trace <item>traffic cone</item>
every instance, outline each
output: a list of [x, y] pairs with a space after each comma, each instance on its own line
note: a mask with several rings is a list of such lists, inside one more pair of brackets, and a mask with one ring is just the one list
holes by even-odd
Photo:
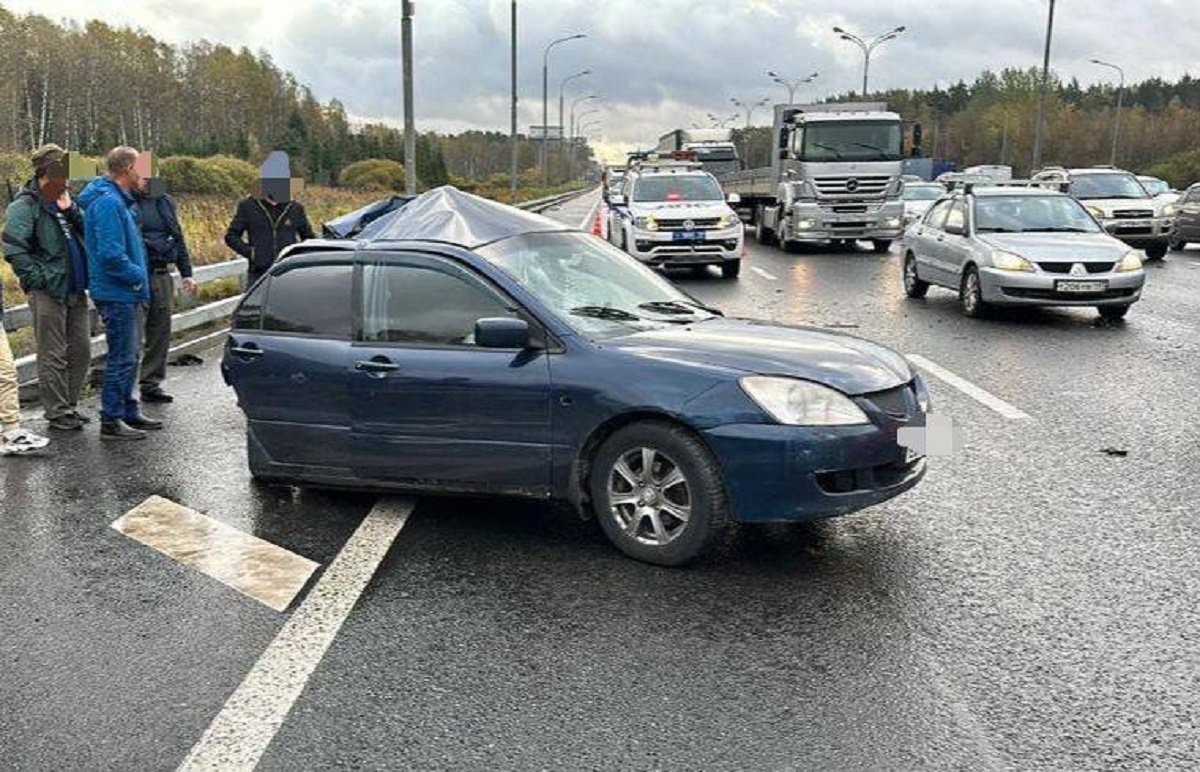
[[601, 212], [599, 207], [597, 207], [593, 225], [591, 231], [591, 235], [603, 238], [603, 232]]

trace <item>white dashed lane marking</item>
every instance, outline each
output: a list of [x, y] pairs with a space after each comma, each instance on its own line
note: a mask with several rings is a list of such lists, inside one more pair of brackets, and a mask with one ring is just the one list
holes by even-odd
[[158, 496], [152, 496], [111, 524], [113, 529], [224, 584], [278, 611], [284, 611], [308, 581], [319, 564], [276, 545], [227, 525], [196, 511]]
[[971, 383], [965, 379], [951, 372], [931, 361], [919, 355], [909, 354], [908, 358], [915, 364], [948, 385], [956, 389], [1006, 418], [1015, 420], [1029, 419], [1030, 416], [1004, 400]]
[[778, 279], [776, 276], [756, 266], [751, 266], [750, 269], [751, 271], [764, 278], [771, 281], [777, 281]]
[[377, 503], [231, 696], [180, 766], [180, 770], [253, 770], [271, 742], [412, 511], [414, 501], [387, 498]]

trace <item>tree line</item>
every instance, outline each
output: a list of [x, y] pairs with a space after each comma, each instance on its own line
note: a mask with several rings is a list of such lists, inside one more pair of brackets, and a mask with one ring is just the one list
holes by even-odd
[[[88, 155], [100, 155], [115, 144], [128, 144], [160, 154], [194, 156], [228, 155], [258, 163], [272, 149], [286, 150], [298, 172], [315, 182], [336, 183], [338, 171], [356, 161], [378, 157], [404, 163], [403, 132], [381, 123], [352, 126], [342, 103], [336, 99], [322, 103], [290, 73], [279, 68], [268, 54], [201, 41], [177, 46], [165, 43], [140, 30], [114, 27], [99, 21], [58, 24], [36, 13], [22, 16], [0, 9], [0, 149], [21, 154], [49, 141]], [[507, 135], [475, 131], [455, 136], [425, 132], [418, 134], [415, 159], [421, 187], [431, 187], [458, 178], [474, 180], [509, 171], [510, 148]], [[536, 144], [522, 137], [519, 148], [520, 170], [527, 181], [537, 162]], [[551, 171], [556, 182], [564, 180], [568, 170], [564, 159], [555, 156]]]

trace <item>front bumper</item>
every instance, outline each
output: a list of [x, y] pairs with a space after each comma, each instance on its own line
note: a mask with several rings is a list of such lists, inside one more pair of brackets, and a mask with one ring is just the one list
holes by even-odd
[[905, 449], [896, 444], [896, 426], [885, 428], [874, 424], [836, 427], [802, 427], [771, 424], [731, 424], [704, 431], [704, 438], [720, 462], [731, 501], [733, 519], [743, 522], [799, 522], [846, 514], [886, 501], [915, 486], [926, 473], [926, 459], [905, 460]]
[[[1145, 270], [1139, 270], [1120, 273], [1091, 274], [1080, 277], [1064, 274], [1005, 271], [986, 267], [980, 269], [980, 281], [982, 297], [985, 302], [1000, 305], [1051, 306], [1089, 306], [1130, 304], [1138, 300], [1145, 282]], [[1055, 281], [1106, 281], [1107, 289], [1102, 292], [1088, 293], [1063, 293], [1055, 290]]]
[[731, 228], [696, 231], [704, 237], [698, 240], [680, 239], [674, 235], [680, 231], [650, 231], [633, 227], [628, 240], [628, 251], [640, 261], [652, 265], [703, 265], [716, 264], [740, 258], [743, 246], [744, 230], [743, 224], [739, 222]]
[[864, 204], [841, 204], [797, 203], [791, 208], [788, 235], [792, 240], [800, 242], [819, 242], [833, 240], [896, 240], [902, 235], [905, 227], [903, 206], [897, 202], [873, 203]]
[[1175, 231], [1175, 217], [1161, 217], [1156, 218], [1137, 220], [1111, 218], [1102, 220], [1101, 224], [1107, 233], [1134, 248], [1143, 248], [1167, 243]]

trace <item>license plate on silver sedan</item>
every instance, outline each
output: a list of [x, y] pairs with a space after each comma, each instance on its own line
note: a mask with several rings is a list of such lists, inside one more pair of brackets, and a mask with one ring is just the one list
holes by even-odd
[[1108, 289], [1108, 282], [1104, 280], [1059, 280], [1055, 282], [1055, 291], [1063, 293], [1078, 293], [1082, 294], [1103, 292]]

